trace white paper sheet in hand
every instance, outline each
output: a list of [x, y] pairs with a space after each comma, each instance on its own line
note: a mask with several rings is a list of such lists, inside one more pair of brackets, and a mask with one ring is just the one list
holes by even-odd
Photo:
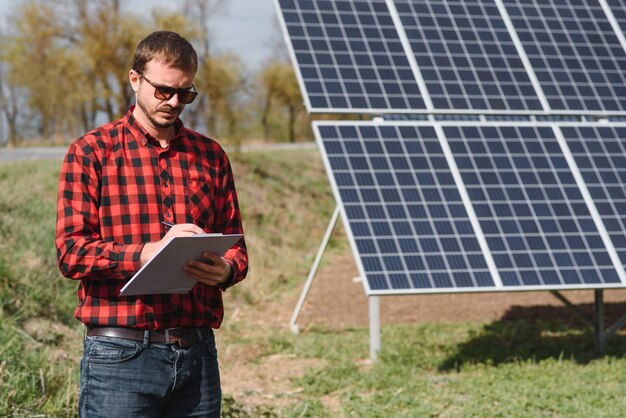
[[201, 259], [202, 252], [211, 252], [222, 255], [236, 243], [243, 236], [239, 234], [224, 235], [220, 234], [198, 234], [193, 236], [183, 237], [175, 237], [168, 241], [129, 281], [120, 291], [120, 296], [172, 293], [186, 293], [194, 286], [197, 281], [185, 275], [182, 269], [186, 262], [191, 259]]

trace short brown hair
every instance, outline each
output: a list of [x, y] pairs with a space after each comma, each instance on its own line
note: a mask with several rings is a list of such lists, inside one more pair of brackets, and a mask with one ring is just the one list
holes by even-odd
[[157, 31], [152, 33], [138, 43], [133, 59], [132, 69], [138, 73], [142, 74], [148, 62], [154, 59], [159, 60], [172, 67], [187, 71], [190, 70], [197, 71], [197, 55], [195, 49], [187, 40], [177, 33], [169, 31]]

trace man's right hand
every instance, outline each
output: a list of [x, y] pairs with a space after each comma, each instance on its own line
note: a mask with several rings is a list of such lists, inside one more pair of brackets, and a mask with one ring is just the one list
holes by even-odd
[[189, 224], [177, 224], [170, 228], [164, 237], [160, 240], [156, 242], [149, 242], [144, 245], [140, 255], [140, 262], [142, 266], [155, 254], [159, 251], [164, 244], [171, 238], [181, 236], [192, 236], [192, 235], [204, 233], [205, 231], [197, 225], [187, 223]]

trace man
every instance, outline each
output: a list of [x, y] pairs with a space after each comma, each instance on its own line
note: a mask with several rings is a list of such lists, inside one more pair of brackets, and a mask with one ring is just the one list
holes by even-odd
[[199, 282], [186, 294], [156, 294], [120, 297], [120, 289], [171, 237], [205, 233], [243, 234], [235, 186], [227, 155], [216, 142], [184, 127], [178, 116], [197, 95], [193, 82], [197, 67], [197, 55], [189, 43], [177, 33], [163, 31], [150, 34], [138, 44], [129, 77], [137, 102], [123, 118], [85, 134], [70, 146], [62, 166], [59, 185], [56, 242], [60, 271], [68, 278], [79, 280], [77, 318], [87, 326], [81, 365], [79, 415], [86, 417], [145, 417], [220, 416], [221, 394], [213, 328], [219, 328], [223, 318], [222, 291], [245, 278], [248, 262], [243, 238], [222, 256], [203, 252], [203, 261], [189, 260], [183, 268], [186, 274]]

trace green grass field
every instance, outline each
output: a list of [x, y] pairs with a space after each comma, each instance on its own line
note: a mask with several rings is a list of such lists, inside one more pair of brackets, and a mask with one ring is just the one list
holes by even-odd
[[[539, 321], [439, 322], [408, 325], [382, 325], [383, 346], [378, 361], [372, 365], [359, 359], [368, 358], [368, 330], [360, 327], [337, 330], [314, 327], [297, 336], [263, 322], [269, 304], [296, 300], [335, 204], [317, 151], [283, 151], [270, 153], [245, 153], [233, 159], [251, 259], [250, 276], [244, 285], [226, 293], [227, 317], [236, 310], [242, 313], [237, 321], [227, 321], [219, 334], [221, 350], [235, 349], [257, 353], [245, 366], [253, 373], [267, 358], [284, 358], [307, 365], [302, 372], [281, 383], [284, 388], [265, 404], [248, 404], [227, 391], [224, 395], [224, 417], [626, 417], [626, 339], [621, 334], [611, 340], [603, 357], [594, 356], [591, 330], [550, 318]], [[0, 417], [75, 417], [78, 382], [78, 364], [81, 353], [81, 326], [73, 317], [76, 284], [58, 274], [53, 240], [59, 161], [0, 164], [0, 381]], [[329, 252], [349, 251], [343, 239], [332, 240]]]

